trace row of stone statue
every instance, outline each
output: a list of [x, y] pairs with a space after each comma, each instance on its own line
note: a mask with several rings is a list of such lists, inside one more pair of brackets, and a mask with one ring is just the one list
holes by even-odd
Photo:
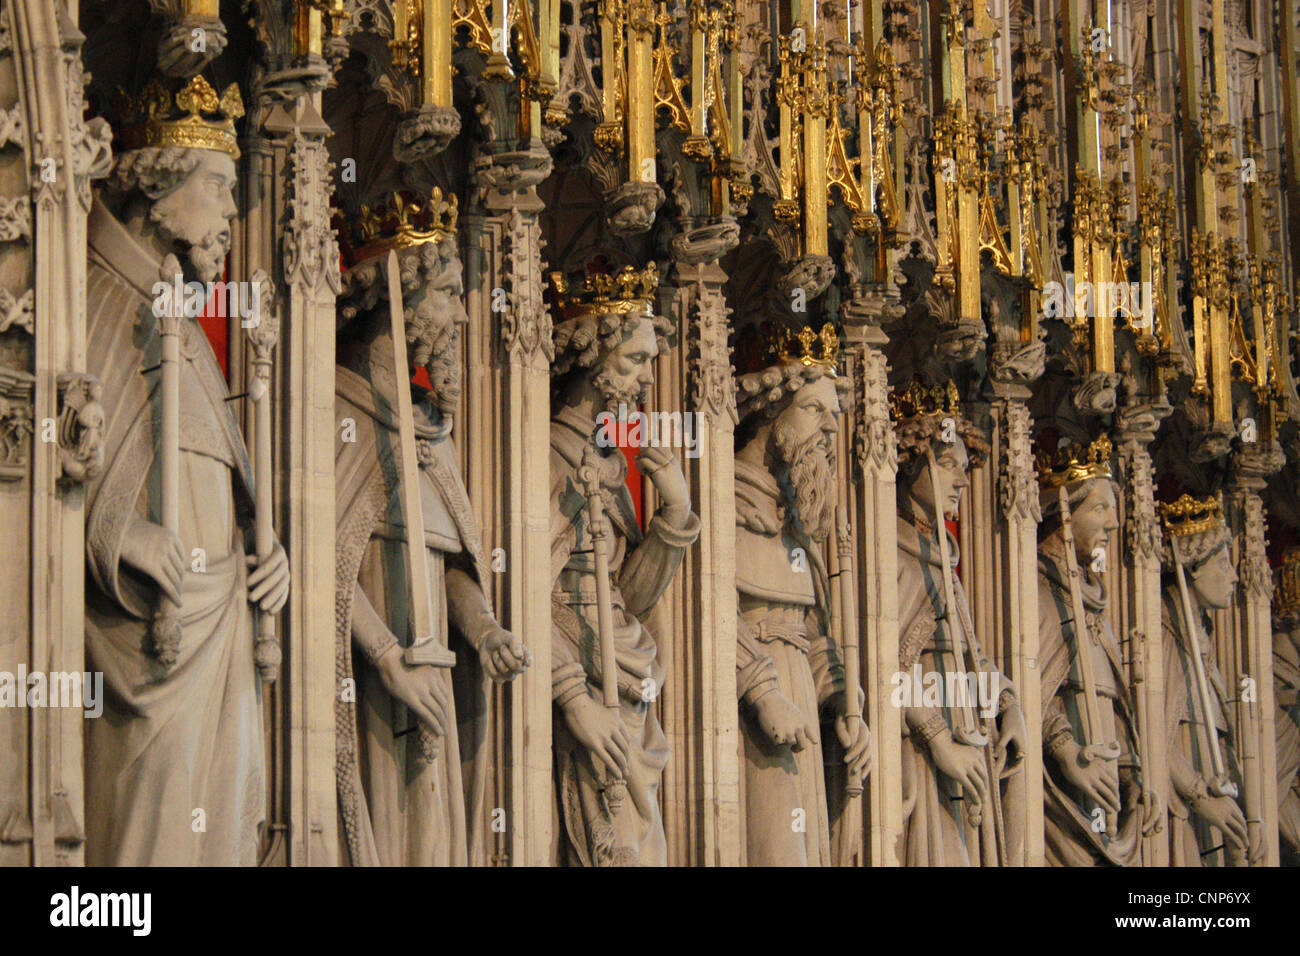
[[[94, 864], [255, 864], [267, 788], [254, 614], [276, 614], [291, 587], [283, 549], [251, 547], [258, 495], [222, 372], [198, 322], [186, 318], [168, 332], [153, 289], [178, 269], [199, 282], [218, 279], [232, 233], [235, 144], [217, 139], [205, 149], [152, 143], [121, 155], [89, 218], [88, 355], [105, 397], [104, 467], [87, 487], [88, 659], [109, 686], [107, 713], [87, 728], [87, 861]], [[1167, 511], [1171, 578], [1164, 607], [1168, 712], [1140, 721], [1094, 558], [1118, 524], [1108, 442], [1066, 452], [1043, 470], [1040, 574], [1042, 714], [1023, 714], [1016, 686], [996, 671], [976, 638], [948, 526], [984, 442], [947, 390], [915, 390], [896, 402], [900, 465], [899, 516], [900, 688], [904, 689], [904, 850], [906, 864], [998, 865], [1016, 844], [1027, 734], [1042, 734], [1048, 858], [1058, 864], [1132, 863], [1166, 804], [1175, 862], [1239, 862], [1259, 856], [1235, 793], [1240, 778], [1227, 718], [1227, 692], [1206, 632], [1206, 610], [1228, 605], [1235, 579], [1221, 514], [1212, 504], [1188, 502]], [[487, 597], [484, 555], [450, 431], [459, 394], [459, 335], [466, 320], [453, 214], [421, 237], [375, 234], [346, 274], [337, 330], [336, 415], [355, 427], [336, 451], [337, 781], [344, 859], [354, 864], [463, 864], [473, 859], [487, 807], [488, 687], [545, 663], [498, 623]], [[670, 752], [654, 708], [665, 673], [646, 620], [701, 530], [680, 465], [667, 448], [644, 447], [635, 467], [654, 487], [658, 504], [643, 531], [627, 483], [627, 458], [600, 435], [597, 420], [642, 402], [672, 330], [653, 313], [653, 276], [631, 274], [589, 282], [556, 323], [550, 444], [555, 863], [665, 865], [659, 786]], [[833, 354], [782, 340], [769, 366], [737, 378], [736, 484], [739, 638], [736, 679], [742, 731], [744, 829], [749, 864], [829, 864], [849, 784], [870, 773], [873, 742], [831, 624], [831, 581], [820, 550], [834, 525], [837, 417], [845, 384]], [[1139, 732], [1170, 738], [1170, 787], [1164, 793], [1143, 775]], [[430, 387], [413, 384], [405, 423], [408, 374], [426, 368]], [[178, 423], [174, 449], [165, 448], [168, 407]], [[196, 807], [207, 817], [201, 833], [191, 825]]]

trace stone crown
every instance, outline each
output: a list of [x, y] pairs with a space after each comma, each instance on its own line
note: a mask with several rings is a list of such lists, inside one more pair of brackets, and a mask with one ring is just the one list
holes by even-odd
[[960, 401], [958, 389], [953, 381], [928, 387], [916, 381], [907, 390], [896, 390], [891, 393], [890, 400], [891, 411], [895, 420], [899, 422], [925, 416], [938, 414], [956, 416], [960, 416]]
[[1107, 436], [1103, 435], [1086, 446], [1081, 443], [1066, 444], [1054, 453], [1040, 452], [1036, 462], [1040, 483], [1043, 488], [1057, 488], [1100, 477], [1110, 478], [1113, 474], [1111, 468], [1112, 444]]
[[173, 97], [157, 78], [151, 80], [134, 100], [121, 90], [117, 93], [116, 108], [121, 124], [121, 140], [125, 150], [159, 147], [201, 148], [225, 152], [233, 158], [240, 156], [234, 124], [245, 112], [237, 84], [230, 84], [220, 96], [202, 76], [196, 75]]
[[780, 325], [774, 325], [764, 330], [762, 346], [765, 354], [780, 364], [797, 363], [805, 367], [817, 365], [835, 372], [839, 356], [839, 338], [833, 325], [827, 321], [818, 332], [808, 325], [794, 331]]
[[1188, 494], [1184, 494], [1173, 503], [1160, 503], [1159, 508], [1162, 521], [1169, 536], [1175, 537], [1192, 535], [1223, 528], [1224, 524], [1222, 504], [1218, 496], [1211, 496], [1204, 499], [1197, 499]]
[[550, 272], [550, 282], [558, 295], [567, 317], [572, 318], [592, 314], [653, 313], [653, 300], [657, 293], [659, 277], [657, 264], [652, 263], [641, 271], [628, 264], [615, 273], [589, 271], [582, 278], [580, 287], [575, 288], [562, 272]]
[[444, 196], [441, 189], [435, 185], [427, 197], [405, 190], [393, 193], [387, 200], [374, 207], [362, 206], [359, 215], [349, 228], [349, 241], [354, 251], [354, 258], [359, 261], [397, 249], [407, 248], [429, 242], [440, 242], [457, 234], [458, 200], [455, 194]]

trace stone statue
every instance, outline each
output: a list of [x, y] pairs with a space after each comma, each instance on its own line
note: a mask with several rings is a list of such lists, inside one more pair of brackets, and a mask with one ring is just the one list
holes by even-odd
[[1109, 596], [1103, 576], [1107, 542], [1118, 527], [1118, 506], [1110, 463], [1111, 444], [1104, 436], [1085, 448], [1068, 446], [1056, 455], [1039, 457], [1042, 522], [1039, 527], [1039, 652], [1044, 760], [1045, 844], [1048, 863], [1064, 866], [1139, 864], [1143, 838], [1157, 823], [1161, 809], [1154, 792], [1144, 787], [1134, 693], [1107, 611]]
[[1005, 865], [1008, 857], [1005, 821], [1013, 812], [1002, 803], [1020, 792], [1006, 786], [1024, 758], [1025, 723], [1016, 688], [988, 659], [974, 631], [967, 598], [954, 569], [958, 562], [956, 538], [939, 522], [955, 518], [973, 459], [984, 456], [989, 448], [980, 432], [961, 416], [956, 388], [952, 383], [928, 389], [918, 385], [892, 397], [899, 436], [899, 666], [909, 688], [918, 684], [927, 690], [904, 698], [904, 864], [909, 865]]
[[849, 775], [863, 780], [871, 765], [871, 736], [864, 721], [857, 720], [851, 733], [845, 721], [845, 679], [839, 635], [832, 634], [829, 579], [820, 549], [830, 532], [835, 513], [836, 422], [848, 381], [836, 377], [834, 329], [828, 325], [832, 341], [821, 357], [784, 358], [772, 367], [740, 377], [739, 390], [742, 420], [737, 436], [736, 478], [738, 627], [737, 676], [744, 764], [742, 775], [748, 865], [832, 865], [831, 821], [844, 781], [830, 792], [823, 762], [822, 720], [833, 720]]
[[[347, 272], [339, 319], [336, 412], [342, 440], [336, 459], [337, 581], [337, 670], [342, 681], [355, 680], [355, 695], [342, 694], [336, 706], [338, 797], [347, 859], [355, 865], [487, 865], [490, 807], [487, 801], [487, 680], [505, 681], [522, 673], [532, 659], [520, 639], [499, 627], [486, 595], [488, 575], [475, 517], [460, 475], [452, 425], [460, 394], [458, 344], [466, 314], [462, 304], [462, 272], [455, 241], [456, 208], [436, 191], [428, 208], [436, 224], [415, 239], [389, 227], [359, 243], [361, 261]], [[415, 625], [407, 553], [410, 544], [401, 506], [397, 388], [410, 389], [419, 469], [418, 503], [421, 511], [434, 642], [455, 654], [456, 667], [409, 663], [403, 656]], [[384, 253], [401, 243], [399, 262], [407, 367], [397, 374]], [[431, 390], [409, 381], [418, 368], [427, 369]], [[394, 202], [398, 210], [415, 208], [411, 202]]]
[[1293, 625], [1283, 631], [1275, 631], [1273, 642], [1273, 665], [1275, 689], [1275, 733], [1279, 810], [1279, 831], [1282, 865], [1300, 865], [1300, 629]]
[[1216, 497], [1198, 501], [1185, 494], [1177, 502], [1160, 506], [1167, 535], [1165, 552], [1166, 578], [1162, 604], [1168, 758], [1172, 791], [1169, 803], [1172, 866], [1245, 865], [1248, 842], [1247, 820], [1238, 799], [1241, 776], [1228, 717], [1229, 688], [1218, 666], [1209, 621], [1210, 612], [1230, 607], [1238, 578], [1230, 552], [1231, 535], [1224, 524], [1221, 505]]
[[[122, 131], [127, 150], [118, 156], [104, 194], [92, 207], [89, 220], [87, 370], [102, 382], [104, 469], [88, 484], [86, 535], [89, 569], [86, 645], [90, 668], [105, 673], [106, 713], [88, 724], [86, 751], [87, 862], [93, 865], [256, 864], [264, 798], [261, 690], [254, 662], [253, 608], [276, 614], [288, 598], [288, 563], [279, 544], [261, 564], [251, 552], [252, 484], [244, 442], [230, 410], [225, 379], [200, 324], [162, 304], [154, 286], [170, 287], [182, 269], [186, 280], [219, 280], [230, 242], [236, 150], [233, 120], [243, 114], [236, 87], [220, 97], [197, 76], [175, 98], [186, 120], [170, 119], [171, 96], [154, 81], [145, 120]], [[178, 394], [168, 396], [163, 383], [164, 328], [179, 330]], [[150, 629], [164, 600], [175, 610], [175, 628], [164, 642]], [[179, 404], [177, 446], [169, 449], [164, 422], [169, 401]], [[167, 528], [159, 500], [173, 494], [179, 523]], [[178, 462], [173, 488], [165, 488], [163, 463], [172, 454]]]
[[[653, 381], [653, 360], [668, 347], [671, 325], [651, 310], [658, 277], [654, 265], [639, 274], [627, 266], [617, 275], [589, 274], [583, 290], [567, 302], [566, 319], [555, 327], [551, 433], [551, 564], [554, 576], [552, 665], [559, 860], [574, 865], [665, 865], [667, 848], [658, 801], [660, 779], [668, 758], [668, 743], [653, 709], [664, 675], [655, 640], [643, 621], [680, 566], [685, 550], [699, 537], [700, 521], [692, 512], [688, 486], [675, 456], [663, 447], [645, 446], [636, 457], [638, 470], [654, 484], [659, 504], [643, 535], [626, 481], [626, 458], [609, 440], [597, 441], [597, 419], [634, 410]], [[608, 614], [617, 680], [616, 708], [599, 694], [606, 672], [601, 646], [601, 610]], [[591, 501], [601, 507], [605, 528], [593, 527]], [[597, 578], [597, 567], [608, 560], [609, 590]], [[595, 552], [593, 530], [604, 539], [600, 555]]]

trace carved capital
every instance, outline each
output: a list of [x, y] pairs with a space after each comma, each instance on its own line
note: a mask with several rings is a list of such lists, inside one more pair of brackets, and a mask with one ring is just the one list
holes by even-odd
[[296, 128], [291, 135], [289, 178], [289, 217], [282, 240], [284, 277], [288, 284], [309, 295], [326, 290], [337, 296], [341, 286], [338, 245], [330, 223], [329, 198], [332, 192], [330, 176], [332, 168], [325, 145], [315, 138], [306, 136]]
[[96, 377], [85, 373], [64, 373], [58, 377], [58, 406], [57, 437], [59, 448], [60, 480], [67, 484], [83, 483], [98, 476], [103, 467], [106, 414], [102, 404], [102, 385]]
[[31, 443], [34, 432], [34, 406], [33, 399], [34, 377], [26, 372], [0, 366], [0, 481], [20, 481], [29, 474], [31, 459]]
[[157, 59], [159, 70], [166, 75], [187, 79], [200, 72], [223, 52], [227, 44], [227, 31], [220, 18], [193, 14], [184, 14], [166, 23], [159, 41]]
[[1120, 443], [1119, 454], [1129, 480], [1125, 491], [1127, 499], [1127, 519], [1124, 532], [1128, 550], [1132, 558], [1143, 557], [1150, 565], [1160, 562], [1162, 535], [1155, 507], [1153, 466], [1147, 443], [1151, 439], [1132, 435]]
[[[728, 319], [731, 311], [722, 292], [722, 271], [714, 267], [702, 266], [695, 269], [697, 277], [690, 287], [688, 310], [692, 335], [688, 344], [689, 377], [693, 404], [698, 411], [706, 412], [712, 422], [730, 429], [738, 423], [735, 382], [728, 343]], [[706, 277], [706, 270], [712, 274]]]
[[863, 345], [859, 346], [860, 372], [855, 383], [855, 398], [858, 408], [855, 449], [861, 467], [866, 477], [894, 482], [897, 472], [897, 441], [890, 415], [887, 360], [883, 351]]
[[553, 324], [550, 312], [542, 298], [543, 284], [541, 250], [543, 244], [536, 208], [511, 207], [506, 219], [502, 245], [503, 256], [502, 287], [506, 294], [506, 306], [501, 319], [501, 332], [506, 349], [511, 356], [529, 363], [554, 361]]
[[999, 501], [1004, 518], [1009, 522], [1041, 521], [1041, 512], [1036, 472], [1032, 455], [1031, 416], [1026, 406], [1021, 401], [1007, 400], [1002, 402], [1004, 426], [1002, 430], [1003, 441], [1002, 466], [999, 476]]

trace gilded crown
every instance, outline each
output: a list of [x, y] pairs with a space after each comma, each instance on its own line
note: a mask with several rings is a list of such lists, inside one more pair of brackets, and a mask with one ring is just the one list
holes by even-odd
[[797, 363], [805, 367], [820, 366], [836, 373], [840, 348], [838, 335], [833, 325], [828, 322], [818, 331], [809, 326], [805, 326], [796, 331], [775, 323], [764, 329], [762, 340], [764, 355], [780, 364]]
[[1275, 586], [1273, 603], [1275, 613], [1279, 615], [1300, 615], [1300, 547], [1292, 547], [1286, 551], [1274, 573], [1275, 579]]
[[397, 249], [407, 248], [429, 242], [440, 242], [457, 234], [458, 200], [454, 193], [444, 197], [440, 188], [435, 186], [427, 197], [406, 190], [393, 193], [386, 201], [373, 208], [363, 205], [357, 218], [348, 231], [355, 261], [359, 261]]
[[573, 287], [561, 272], [550, 272], [550, 280], [562, 303], [568, 319], [590, 314], [635, 313], [652, 314], [659, 278], [657, 265], [652, 263], [641, 271], [629, 265], [614, 273], [589, 271], [583, 276], [580, 287]]
[[158, 79], [151, 79], [138, 97], [133, 99], [119, 89], [116, 100], [116, 111], [120, 119], [122, 145], [127, 150], [154, 147], [176, 147], [208, 149], [224, 152], [234, 158], [240, 157], [234, 123], [245, 114], [237, 84], [231, 84], [219, 96], [206, 79], [197, 74], [173, 97]]
[[955, 417], [960, 416], [960, 402], [958, 389], [952, 380], [943, 384], [927, 386], [915, 381], [907, 390], [896, 390], [890, 394], [890, 404], [894, 419], [899, 422], [923, 416], [936, 415], [949, 415]]
[[1162, 521], [1169, 536], [1176, 537], [1198, 534], [1225, 527], [1221, 500], [1217, 495], [1202, 499], [1194, 498], [1188, 494], [1184, 494], [1173, 503], [1160, 503], [1159, 508]]
[[1086, 446], [1081, 443], [1070, 443], [1061, 447], [1054, 453], [1040, 452], [1036, 461], [1040, 484], [1044, 488], [1057, 488], [1100, 477], [1111, 478], [1112, 443], [1107, 436], [1103, 435]]

